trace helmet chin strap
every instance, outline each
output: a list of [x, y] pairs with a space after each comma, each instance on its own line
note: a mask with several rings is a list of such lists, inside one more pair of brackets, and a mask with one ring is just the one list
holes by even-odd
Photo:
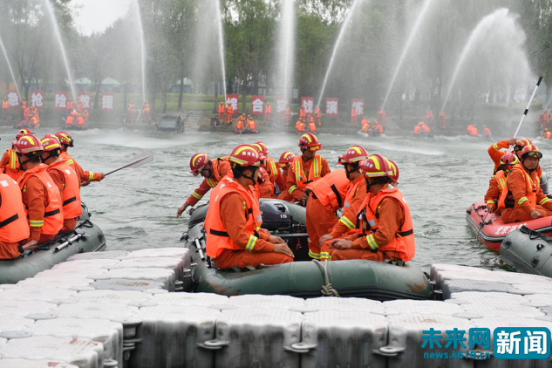
[[36, 153], [33, 154], [28, 160], [22, 161], [21, 157], [23, 156], [22, 154], [18, 153], [17, 155], [20, 163], [20, 167], [22, 167], [27, 163], [32, 161], [37, 157], [39, 158], [42, 163], [42, 159], [41, 156]]
[[254, 168], [252, 176], [248, 176], [243, 173], [242, 174], [243, 177], [250, 180], [254, 183], [258, 182], [259, 184], [263, 182], [261, 178], [257, 179], [262, 181], [261, 182], [257, 181], [254, 179], [255, 173], [258, 169], [259, 168]]

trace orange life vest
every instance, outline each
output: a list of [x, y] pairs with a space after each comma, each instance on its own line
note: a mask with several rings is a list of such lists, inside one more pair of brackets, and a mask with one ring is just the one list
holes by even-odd
[[552, 132], [550, 131], [546, 131], [544, 134], [544, 138], [547, 139], [551, 139], [552, 137]]
[[266, 162], [266, 168], [272, 182], [276, 181], [278, 177], [279, 173], [275, 159], [270, 157], [267, 157]]
[[[388, 188], [380, 190], [376, 195], [369, 193], [361, 207], [363, 209], [359, 214], [357, 219], [358, 223], [357, 227], [361, 229], [371, 249], [374, 251], [380, 250], [387, 253], [395, 253], [394, 260], [401, 260], [406, 262], [412, 259], [415, 254], [415, 243], [411, 213], [402, 193], [396, 187], [388, 186]], [[380, 205], [383, 200], [388, 197], [396, 199], [402, 208], [404, 221], [393, 239], [390, 243], [383, 245], [378, 245], [375, 241], [373, 235], [377, 230], [379, 226], [378, 218]]]
[[297, 188], [303, 191], [306, 189], [308, 184], [316, 181], [321, 178], [322, 164], [321, 156], [315, 155], [312, 161], [308, 179], [305, 173], [303, 168], [303, 164], [302, 156], [295, 157], [293, 162], [291, 165], [291, 169], [294, 174], [295, 178], [295, 185], [291, 186], [289, 190], [290, 195]]
[[220, 167], [220, 162], [223, 161], [228, 161], [228, 156], [223, 156], [223, 157], [215, 159], [212, 163], [212, 177], [210, 178], [206, 178], [204, 179], [208, 185], [212, 188], [215, 188], [221, 180], [222, 176], [219, 169]]
[[302, 107], [299, 111], [299, 115], [301, 119], [302, 118], [306, 117], [306, 110], [303, 108]]
[[305, 131], [305, 127], [306, 127], [304, 123], [300, 121], [299, 120], [296, 124], [296, 128], [298, 132], [303, 132]]
[[[262, 218], [258, 201], [254, 197], [251, 191], [246, 189], [229, 176], [225, 176], [219, 184], [213, 191], [211, 198], [215, 198], [211, 202], [206, 217], [205, 224], [205, 229], [207, 234], [206, 241], [206, 251], [209, 256], [215, 259], [221, 254], [224, 249], [239, 250], [243, 250], [229, 236], [221, 219], [220, 204], [223, 198], [230, 193], [238, 193], [243, 201], [243, 208], [247, 220], [246, 225], [246, 234], [250, 236], [245, 251], [253, 251], [255, 245], [258, 238], [258, 231], [261, 227], [262, 223]], [[241, 208], [235, 210], [242, 210]]]
[[373, 129], [377, 132], [381, 134], [382, 132], [383, 134], [383, 129], [381, 125], [378, 123], [376, 123], [373, 127]]
[[421, 131], [422, 129], [420, 125], [416, 125], [414, 129], [414, 134], [417, 135], [421, 134]]
[[272, 107], [271, 105], [267, 105], [265, 111], [265, 113], [269, 114], [272, 113]]
[[5, 153], [9, 155], [9, 163], [8, 165], [4, 167], [5, 174], [9, 175], [12, 179], [17, 181], [21, 176], [22, 175], [22, 171], [20, 170], [19, 159], [18, 161], [16, 150], [12, 148], [11, 148]]
[[505, 172], [502, 170], [498, 170], [493, 177], [497, 182], [498, 187], [499, 191], [499, 195], [497, 199], [497, 208], [495, 213], [500, 213], [502, 209], [507, 208], [514, 208], [515, 201], [511, 193], [508, 189]]
[[314, 121], [310, 121], [312, 122], [309, 122], [309, 131], [315, 133], [316, 133], [317, 127], [316, 129], [316, 125]]
[[74, 103], [72, 101], [68, 101], [66, 105], [67, 109], [69, 110], [73, 110], [74, 106]]
[[251, 130], [256, 130], [256, 124], [254, 120], [252, 119], [248, 119], [247, 121], [247, 125], [250, 129]]
[[[343, 207], [344, 211], [350, 207], [353, 201], [357, 196], [357, 195], [366, 195], [366, 191], [363, 191], [359, 194], [359, 190], [364, 182], [364, 177], [359, 180], [353, 180], [350, 184], [347, 190]], [[353, 230], [356, 226], [356, 218], [349, 219], [345, 216], [341, 216], [339, 220], [341, 222], [349, 228], [349, 230]]]
[[317, 199], [324, 205], [330, 205], [334, 211], [336, 211], [344, 206], [344, 201], [349, 187], [351, 183], [347, 177], [345, 170], [342, 169], [331, 172], [319, 180], [313, 183], [308, 186], [312, 191]]
[[358, 114], [357, 110], [353, 108], [351, 111], [351, 117], [357, 117], [358, 115]]
[[4, 174], [0, 174], [0, 242], [7, 243], [15, 243], [29, 238], [30, 234], [29, 225], [26, 219], [26, 215], [22, 200], [21, 191], [15, 181], [10, 177]]
[[59, 172], [64, 176], [65, 182], [63, 192], [62, 194], [63, 214], [64, 219], [73, 219], [82, 215], [82, 210], [80, 192], [80, 180], [73, 168], [63, 161], [56, 161], [49, 165], [47, 170], [48, 172], [55, 170]]
[[226, 112], [225, 111], [225, 108], [223, 104], [219, 104], [218, 109], [219, 114], [222, 113]]
[[2, 104], [3, 109], [9, 109], [9, 102], [7, 101], [3, 101]]
[[18, 184], [22, 192], [26, 191], [26, 184], [29, 178], [33, 176], [37, 177], [41, 182], [46, 190], [45, 193], [47, 197], [47, 205], [44, 214], [44, 222], [42, 226], [42, 234], [49, 235], [55, 235], [59, 233], [63, 225], [62, 200], [58, 188], [51, 177], [47, 172], [47, 165], [41, 164], [27, 171], [25, 171]]
[[537, 170], [533, 171], [529, 176], [528, 174], [520, 163], [518, 163], [511, 170], [510, 174], [515, 170], [520, 171], [523, 175], [525, 183], [525, 189], [526, 195], [516, 202], [515, 205], [516, 209], [518, 207], [527, 200], [528, 200], [534, 209], [537, 204], [537, 193], [540, 186], [540, 177]]

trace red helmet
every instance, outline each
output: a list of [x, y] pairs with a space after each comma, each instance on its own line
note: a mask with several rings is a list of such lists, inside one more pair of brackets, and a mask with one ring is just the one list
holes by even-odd
[[295, 156], [292, 152], [288, 151], [286, 151], [282, 153], [278, 162], [278, 164], [280, 167], [284, 167], [292, 163], [295, 157]]
[[15, 145], [16, 151], [21, 154], [30, 154], [28, 153], [43, 151], [43, 148], [40, 140], [33, 134], [28, 134], [30, 135], [25, 135], [18, 139]]
[[56, 135], [60, 141], [60, 142], [62, 145], [66, 145], [72, 147], [74, 146], [74, 140], [69, 133], [62, 131], [55, 133], [55, 137]]
[[56, 135], [50, 133], [46, 133], [42, 139], [43, 140], [47, 138], [53, 138], [59, 142], [61, 143], [59, 139]]
[[392, 175], [389, 175], [390, 179], [396, 184], [399, 184], [398, 179], [399, 181], [399, 169], [395, 162], [389, 159], [387, 160], [392, 172]]
[[530, 145], [527, 145], [521, 150], [520, 155], [522, 159], [523, 159], [529, 156], [530, 157], [536, 157], [540, 159], [543, 157], [543, 156], [539, 149], [533, 144], [528, 144]]
[[259, 151], [252, 146], [247, 144], [243, 144], [236, 147], [232, 152], [229, 158], [230, 161], [237, 165], [246, 167], [249, 166], [259, 166], [263, 158], [260, 154]]
[[57, 137], [55, 138], [50, 137], [46, 137], [41, 140], [41, 142], [44, 151], [48, 151], [61, 150], [61, 145]]
[[375, 154], [370, 156], [365, 160], [360, 168], [362, 175], [367, 178], [388, 177], [392, 176], [393, 172], [389, 165], [388, 160], [384, 157], [378, 154]]
[[202, 170], [210, 161], [209, 157], [207, 154], [203, 153], [195, 153], [190, 160], [190, 172], [195, 175], [198, 175]]
[[343, 156], [338, 156], [338, 164], [350, 164], [364, 160], [368, 159], [368, 153], [362, 146], [358, 145], [354, 145], [349, 148]]
[[258, 146], [260, 148], [260, 152], [265, 156], [268, 156], [269, 150], [267, 146], [267, 145], [260, 141], [253, 143], [253, 146]]
[[306, 133], [301, 136], [299, 142], [298, 146], [301, 148], [306, 148], [312, 151], [317, 151], [321, 149], [321, 145], [315, 135], [311, 133]]
[[525, 146], [533, 144], [531, 140], [527, 139], [523, 139], [516, 141], [514, 148], [515, 151], [519, 151], [523, 149]]
[[507, 153], [503, 155], [500, 161], [500, 164], [503, 165], [515, 165], [520, 162], [519, 161], [518, 157], [514, 154], [510, 152], [507, 152]]
[[16, 135], [16, 140], [17, 140], [23, 136], [26, 135], [32, 134], [31, 130], [27, 128], [22, 128], [24, 129], [19, 130], [17, 134]]

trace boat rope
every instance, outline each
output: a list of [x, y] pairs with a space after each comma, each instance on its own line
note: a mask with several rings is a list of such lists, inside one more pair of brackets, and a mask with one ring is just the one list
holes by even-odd
[[322, 290], [321, 291], [322, 295], [327, 296], [331, 296], [340, 297], [340, 296], [337, 291], [337, 290], [334, 289], [329, 280], [328, 271], [327, 267], [329, 262], [327, 260], [323, 262], [319, 261], [320, 260], [313, 259], [313, 260], [320, 268], [323, 273], [325, 281], [325, 285], [322, 286]]

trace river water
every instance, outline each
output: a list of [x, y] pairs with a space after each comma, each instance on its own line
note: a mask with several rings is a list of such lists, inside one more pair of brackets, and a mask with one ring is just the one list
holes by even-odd
[[[136, 131], [92, 129], [84, 132], [72, 132], [76, 146], [69, 151], [84, 169], [97, 172], [106, 172], [127, 162], [131, 157], [149, 151], [154, 151], [154, 161], [140, 168], [123, 170], [107, 177], [104, 181], [82, 188], [81, 195], [92, 214], [92, 219], [106, 234], [108, 250], [133, 250], [147, 248], [179, 246], [179, 237], [185, 229], [189, 217], [186, 213], [180, 220], [175, 218], [176, 210], [201, 181], [189, 173], [189, 158], [197, 151], [207, 152], [212, 157], [228, 155], [236, 145], [262, 140], [269, 146], [271, 156], [278, 159], [282, 151], [290, 150], [298, 154], [297, 136], [288, 134], [235, 135], [230, 133], [193, 133], [175, 134]], [[432, 139], [419, 139], [395, 136], [375, 138], [329, 134], [320, 134], [319, 139], [322, 143], [321, 155], [327, 159], [332, 169], [337, 168], [337, 159], [350, 145], [361, 144], [371, 153], [379, 153], [395, 161], [400, 169], [400, 188], [409, 203], [413, 217], [416, 240], [416, 255], [413, 262], [427, 270], [432, 263], [450, 263], [488, 268], [499, 267], [502, 263], [499, 256], [478, 243], [467, 227], [465, 217], [466, 210], [473, 202], [482, 200], [493, 168], [487, 149], [492, 142], [466, 137], [436, 137]], [[552, 143], [536, 140], [544, 155], [541, 165], [545, 171], [552, 172]], [[14, 138], [15, 130], [2, 128], [0, 146], [3, 152]], [[42, 129], [36, 133], [40, 137], [50, 131]]]

